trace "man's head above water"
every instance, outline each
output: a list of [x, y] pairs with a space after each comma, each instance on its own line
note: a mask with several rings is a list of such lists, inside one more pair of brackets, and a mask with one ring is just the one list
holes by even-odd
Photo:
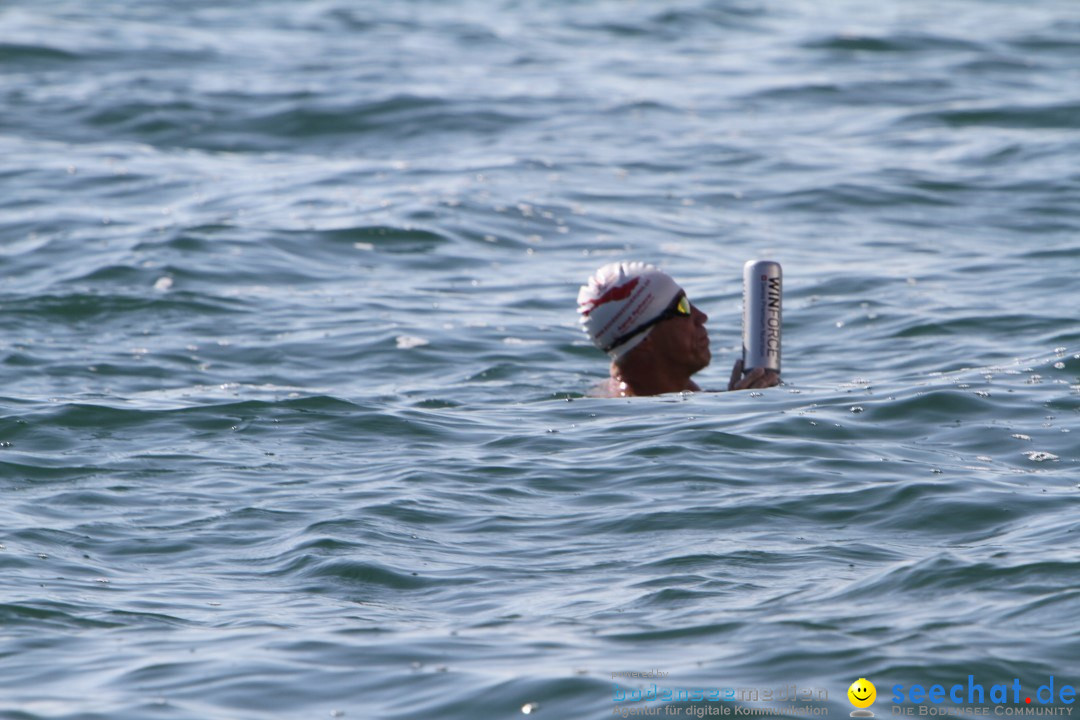
[[[625, 262], [606, 265], [598, 270], [578, 292], [578, 309], [582, 326], [595, 345], [611, 357], [611, 395], [650, 395], [700, 389], [690, 378], [693, 374], [708, 366], [711, 359], [708, 334], [704, 326], [709, 317], [690, 302], [682, 288], [668, 275], [654, 266], [638, 262]], [[778, 375], [757, 369], [742, 378], [742, 360], [735, 363], [729, 390], [772, 386], [779, 382]]]

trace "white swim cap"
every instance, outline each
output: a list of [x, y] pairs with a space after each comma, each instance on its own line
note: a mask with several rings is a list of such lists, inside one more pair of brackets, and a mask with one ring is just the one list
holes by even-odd
[[613, 360], [617, 360], [644, 340], [652, 329], [627, 337], [636, 329], [660, 316], [682, 290], [671, 277], [654, 266], [638, 262], [611, 263], [600, 268], [578, 292], [578, 310], [583, 328], [597, 347], [608, 353]]

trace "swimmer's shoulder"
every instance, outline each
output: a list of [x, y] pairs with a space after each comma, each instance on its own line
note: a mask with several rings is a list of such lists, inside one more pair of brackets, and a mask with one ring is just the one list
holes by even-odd
[[590, 388], [586, 393], [586, 397], [597, 398], [617, 398], [623, 396], [618, 383], [615, 379], [609, 377]]

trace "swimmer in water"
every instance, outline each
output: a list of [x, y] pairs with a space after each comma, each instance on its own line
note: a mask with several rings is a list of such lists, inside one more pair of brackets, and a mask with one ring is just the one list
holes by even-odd
[[[600, 394], [615, 397], [656, 395], [673, 392], [701, 390], [690, 376], [709, 365], [711, 358], [708, 334], [704, 326], [709, 317], [690, 302], [682, 288], [668, 275], [654, 266], [638, 262], [624, 262], [606, 265], [598, 270], [578, 293], [578, 310], [583, 328], [595, 345], [611, 357], [610, 378], [600, 389]], [[743, 378], [743, 361], [739, 358], [734, 365], [727, 390], [766, 388], [780, 384], [779, 374], [763, 368], [755, 368]]]

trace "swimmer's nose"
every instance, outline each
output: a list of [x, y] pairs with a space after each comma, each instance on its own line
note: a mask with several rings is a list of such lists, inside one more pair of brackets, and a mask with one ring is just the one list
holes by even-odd
[[693, 307], [694, 313], [694, 319], [697, 324], [704, 325], [708, 320], [708, 315], [699, 309], [699, 308], [695, 306]]

